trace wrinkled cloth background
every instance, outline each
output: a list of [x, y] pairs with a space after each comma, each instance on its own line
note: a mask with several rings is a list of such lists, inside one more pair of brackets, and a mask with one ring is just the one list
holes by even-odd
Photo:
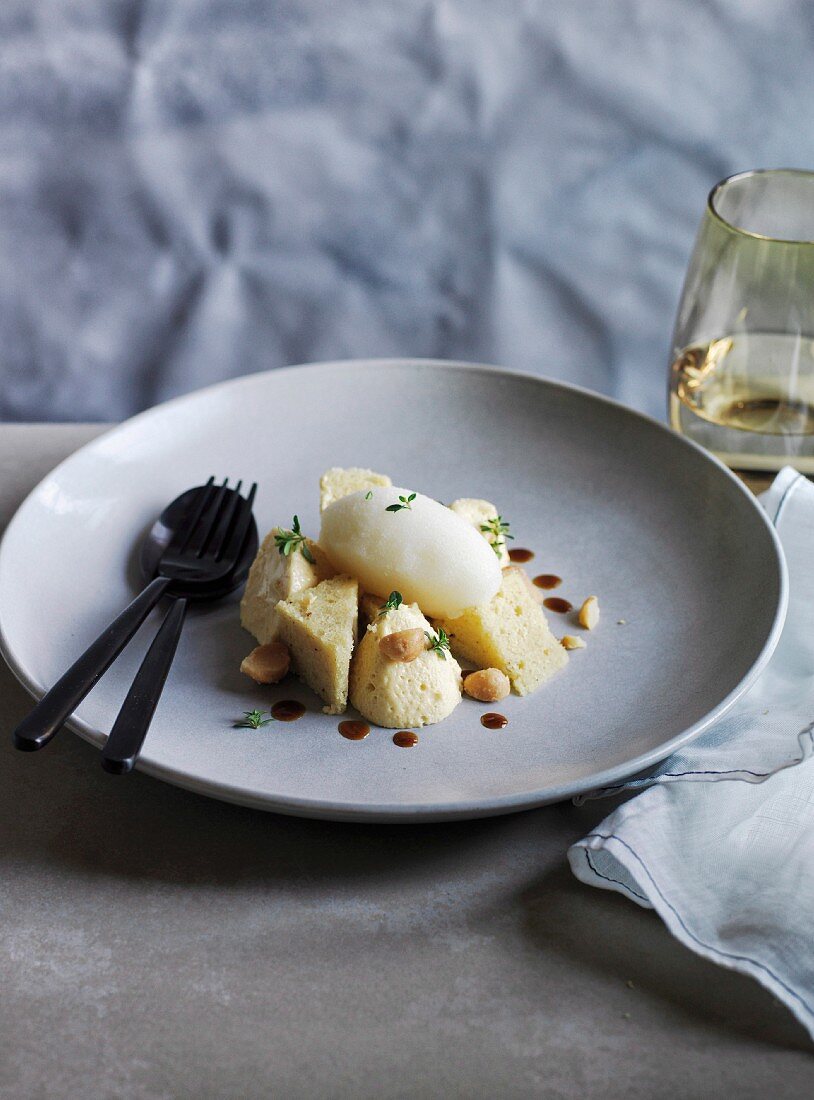
[[0, 415], [5, 419], [117, 419], [170, 396], [228, 377], [295, 362], [358, 356], [416, 355], [489, 361], [579, 382], [662, 416], [669, 336], [692, 240], [710, 185], [731, 172], [758, 166], [814, 167], [814, 4], [803, 0], [202, 0], [5, 0], [0, 7]]

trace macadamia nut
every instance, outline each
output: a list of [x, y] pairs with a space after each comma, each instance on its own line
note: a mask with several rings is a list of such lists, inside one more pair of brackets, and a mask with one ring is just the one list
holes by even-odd
[[392, 661], [407, 663], [412, 661], [419, 657], [426, 648], [426, 642], [424, 631], [418, 627], [394, 632], [383, 636], [379, 641], [379, 648], [381, 653]]
[[241, 662], [240, 671], [248, 676], [258, 684], [269, 684], [276, 683], [283, 679], [288, 672], [290, 664], [290, 655], [286, 645], [278, 641], [274, 641], [257, 647]]
[[465, 677], [463, 685], [465, 693], [471, 697], [480, 701], [490, 703], [500, 701], [510, 694], [510, 682], [508, 677], [498, 669], [490, 668], [469, 673]]
[[583, 603], [579, 611], [578, 618], [579, 624], [586, 629], [590, 630], [595, 628], [598, 624], [600, 615], [598, 598], [594, 595], [587, 598]]

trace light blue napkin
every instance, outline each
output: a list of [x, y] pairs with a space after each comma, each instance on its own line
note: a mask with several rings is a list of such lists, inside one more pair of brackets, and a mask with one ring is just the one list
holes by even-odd
[[594, 793], [591, 797], [628, 790], [644, 790], [620, 807], [568, 852], [575, 876], [589, 884], [620, 892], [641, 906], [655, 908], [673, 934], [691, 950], [726, 967], [752, 975], [786, 1004], [814, 1037], [814, 657], [814, 485], [788, 467], [780, 473], [762, 501], [778, 531], [789, 566], [789, 610], [782, 637], [769, 664], [749, 693], [710, 731], [669, 758], [652, 776]]

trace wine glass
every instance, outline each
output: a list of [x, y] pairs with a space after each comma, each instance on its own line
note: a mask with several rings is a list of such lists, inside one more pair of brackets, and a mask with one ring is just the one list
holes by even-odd
[[682, 292], [672, 343], [669, 391], [670, 426], [710, 450], [734, 469], [773, 471], [788, 463], [804, 473], [814, 473], [814, 172], [786, 169], [745, 171], [719, 182], [709, 195]]

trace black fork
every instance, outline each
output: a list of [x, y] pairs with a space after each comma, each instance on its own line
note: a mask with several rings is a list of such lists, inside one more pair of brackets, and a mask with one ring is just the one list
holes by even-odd
[[[14, 746], [25, 751], [37, 751], [49, 742], [129, 642], [164, 593], [174, 597], [173, 604], [143, 662], [113, 730], [119, 727], [113, 749], [120, 744], [124, 729], [133, 730], [136, 715], [147, 715], [139, 746], [143, 742], [175, 652], [182, 627], [188, 597], [206, 598], [208, 588], [222, 595], [219, 586], [236, 564], [252, 524], [252, 507], [257, 487], [254, 483], [245, 499], [239, 496], [241, 481], [235, 490], [228, 490], [228, 479], [217, 487], [213, 477], [195, 493], [188, 518], [179, 526], [159, 561], [156, 576], [55, 684], [13, 732]], [[133, 765], [116, 767], [111, 749], [109, 770], [126, 771]]]

